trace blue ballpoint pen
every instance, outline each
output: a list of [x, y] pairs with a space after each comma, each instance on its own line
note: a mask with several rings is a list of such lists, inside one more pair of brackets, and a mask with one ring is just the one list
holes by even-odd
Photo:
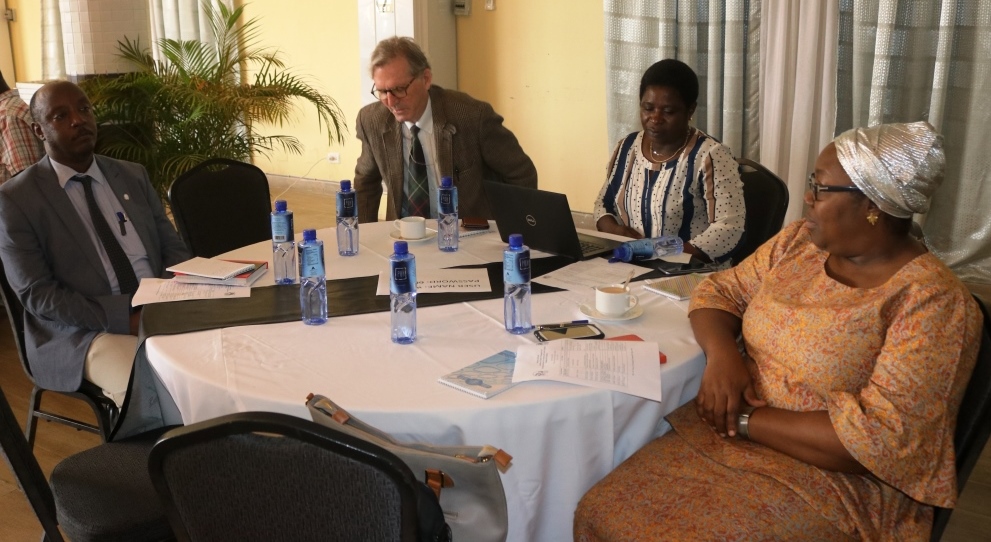
[[123, 236], [126, 235], [126, 231], [125, 224], [127, 221], [125, 216], [123, 212], [117, 212], [115, 213], [118, 220], [121, 235]]

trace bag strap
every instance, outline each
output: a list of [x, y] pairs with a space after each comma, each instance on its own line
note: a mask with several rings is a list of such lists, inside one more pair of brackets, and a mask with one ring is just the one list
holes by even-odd
[[443, 488], [448, 487], [454, 487], [454, 480], [444, 472], [438, 469], [425, 469], [425, 484], [432, 490], [439, 500]]
[[[405, 446], [420, 450], [416, 444], [406, 444], [397, 442], [389, 435], [353, 417], [344, 409], [325, 396], [308, 393], [307, 398], [307, 407], [315, 409], [327, 415], [336, 422], [342, 425], [346, 425], [397, 446]], [[483, 445], [476, 458], [462, 454], [454, 456], [472, 463], [485, 462], [490, 460], [495, 462], [501, 472], [505, 472], [512, 460], [512, 456], [503, 450], [490, 445]], [[441, 487], [453, 487], [453, 480], [441, 471], [437, 471], [450, 482], [445, 485], [441, 485], [435, 490], [438, 494]]]

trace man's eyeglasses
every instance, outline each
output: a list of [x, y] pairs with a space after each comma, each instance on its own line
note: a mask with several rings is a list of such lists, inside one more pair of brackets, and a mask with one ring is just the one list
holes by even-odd
[[862, 192], [857, 186], [838, 186], [822, 185], [815, 182], [815, 174], [813, 171], [808, 178], [808, 188], [812, 193], [813, 197], [813, 201], [818, 201], [818, 196], [820, 192]]
[[374, 83], [370, 92], [377, 100], [384, 100], [388, 94], [392, 94], [393, 97], [399, 99], [406, 97], [407, 93], [407, 90], [419, 76], [415, 76], [407, 85], [395, 87], [391, 89], [375, 89]]

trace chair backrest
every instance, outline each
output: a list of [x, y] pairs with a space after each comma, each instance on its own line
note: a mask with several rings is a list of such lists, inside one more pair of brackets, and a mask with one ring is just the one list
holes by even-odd
[[743, 243], [733, 254], [733, 262], [738, 263], [750, 255], [761, 245], [779, 232], [783, 224], [789, 201], [789, 194], [786, 184], [778, 177], [764, 166], [749, 159], [740, 158], [736, 160], [740, 165], [746, 209], [745, 232]]
[[408, 467], [395, 455], [378, 446], [306, 420], [281, 414], [255, 412], [234, 414], [170, 431], [154, 446], [149, 461], [152, 479], [168, 511], [170, 523], [179, 540], [358, 540], [395, 541], [416, 540], [418, 525], [416, 502], [417, 483]]
[[58, 526], [55, 502], [47, 480], [30, 447], [13, 413], [10, 404], [0, 388], [0, 448], [37, 517], [41, 523], [48, 541], [63, 541]]
[[24, 311], [23, 307], [12, 288], [6, 275], [2, 261], [0, 261], [0, 292], [13, 333], [15, 343], [22, 366], [26, 374], [33, 382], [33, 378], [28, 361], [25, 342], [25, 330]]
[[33, 385], [28, 411], [28, 419], [25, 432], [29, 447], [33, 449], [38, 419], [43, 419], [99, 434], [105, 441], [109, 435], [117, 418], [119, 410], [114, 402], [104, 394], [101, 388], [84, 379], [76, 391], [68, 392], [57, 392], [83, 401], [92, 409], [97, 420], [95, 426], [84, 419], [72, 418], [55, 411], [43, 410], [41, 396], [46, 390], [38, 386], [34, 379], [28, 358], [25, 340], [25, 327], [24, 308], [14, 292], [7, 278], [3, 264], [0, 261], [0, 297], [3, 301], [12, 330], [15, 343], [20, 361], [26, 375]]
[[[965, 484], [991, 436], [991, 316], [986, 305], [978, 296], [974, 296], [984, 316], [984, 323], [978, 357], [959, 409], [954, 438], [954, 445], [956, 456], [957, 478], [958, 491], [962, 492]], [[952, 509], [935, 508], [933, 533], [931, 540], [939, 540], [949, 520]]]
[[178, 177], [170, 186], [168, 195], [172, 213], [180, 235], [194, 256], [211, 257], [244, 246], [271, 238], [270, 222], [271, 204], [267, 175], [254, 165], [227, 159], [215, 158], [205, 161]]

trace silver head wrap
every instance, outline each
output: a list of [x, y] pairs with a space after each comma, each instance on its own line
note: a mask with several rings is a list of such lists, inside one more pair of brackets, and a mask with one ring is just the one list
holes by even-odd
[[851, 129], [833, 139], [840, 163], [857, 187], [884, 212], [897, 218], [909, 218], [915, 213], [925, 213], [928, 209], [931, 195], [942, 181], [945, 162], [943, 139], [927, 121], [910, 123], [878, 125], [874, 127]]

